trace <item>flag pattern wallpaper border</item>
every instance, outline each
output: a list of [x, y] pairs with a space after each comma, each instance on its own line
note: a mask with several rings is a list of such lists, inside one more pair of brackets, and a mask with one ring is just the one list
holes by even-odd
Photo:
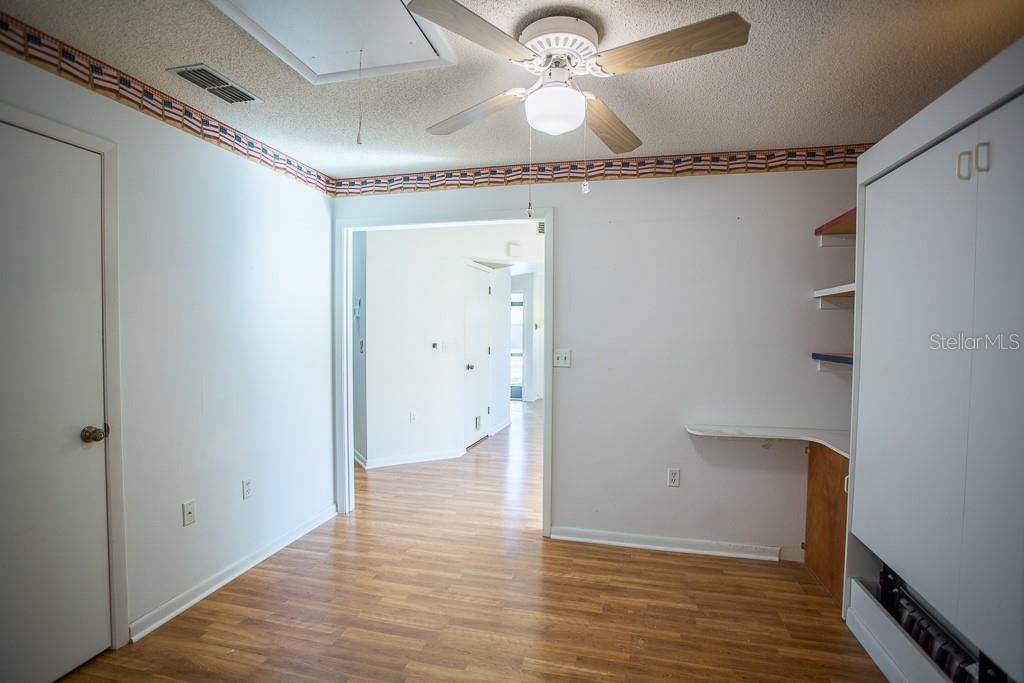
[[871, 144], [863, 144], [637, 157], [492, 166], [336, 179], [166, 94], [121, 71], [6, 14], [0, 12], [0, 49], [197, 137], [274, 170], [286, 174], [333, 197], [347, 197], [450, 189], [581, 181], [588, 181], [848, 168], [856, 166], [856, 160]]

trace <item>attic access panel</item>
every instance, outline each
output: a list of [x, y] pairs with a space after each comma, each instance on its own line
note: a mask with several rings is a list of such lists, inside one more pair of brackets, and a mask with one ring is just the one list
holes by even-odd
[[401, 0], [305, 0], [301, 2], [281, 2], [277, 0], [209, 0], [212, 4], [288, 65], [313, 84], [324, 84], [357, 78], [359, 74], [359, 50], [363, 49], [363, 76], [373, 76], [446, 66], [454, 63], [454, 55], [441, 30], [427, 22], [417, 23]]

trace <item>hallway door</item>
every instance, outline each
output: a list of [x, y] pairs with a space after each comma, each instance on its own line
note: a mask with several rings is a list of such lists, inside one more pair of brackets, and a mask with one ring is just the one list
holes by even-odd
[[487, 436], [488, 422], [488, 391], [490, 376], [488, 348], [489, 338], [489, 317], [490, 277], [489, 270], [481, 266], [467, 265], [465, 271], [465, 405], [464, 415], [465, 435], [464, 441], [467, 446]]
[[0, 370], [0, 500], [4, 501], [0, 524], [0, 680], [30, 683], [56, 679], [111, 645], [103, 379], [101, 247], [101, 157], [95, 153], [0, 122], [0, 143], [7, 171], [0, 187]]
[[490, 274], [491, 293], [489, 297], [489, 347], [490, 373], [488, 392], [489, 419], [488, 424], [488, 434], [493, 435], [510, 424], [510, 402], [511, 365], [507, 361], [510, 357], [511, 321], [509, 311], [511, 277], [509, 268], [496, 268]]

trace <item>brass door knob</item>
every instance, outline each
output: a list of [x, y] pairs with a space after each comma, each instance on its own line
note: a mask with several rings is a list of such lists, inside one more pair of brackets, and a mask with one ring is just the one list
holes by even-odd
[[81, 431], [80, 435], [81, 441], [88, 443], [99, 442], [104, 440], [106, 436], [105, 430], [103, 429], [91, 426], [86, 426]]

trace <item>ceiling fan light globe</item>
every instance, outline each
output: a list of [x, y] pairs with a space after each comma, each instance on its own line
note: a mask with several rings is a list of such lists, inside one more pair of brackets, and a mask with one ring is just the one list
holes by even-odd
[[557, 136], [579, 128], [584, 122], [586, 115], [586, 99], [582, 93], [567, 85], [553, 83], [542, 87], [530, 94], [525, 100], [525, 110], [528, 123], [534, 129], [550, 135]]

